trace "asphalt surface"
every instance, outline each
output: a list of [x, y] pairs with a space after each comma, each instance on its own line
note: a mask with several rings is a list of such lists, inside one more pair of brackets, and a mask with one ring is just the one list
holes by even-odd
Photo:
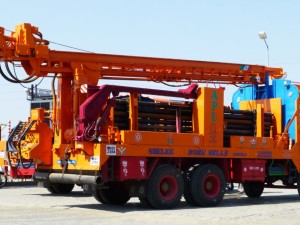
[[296, 189], [290, 189], [286, 190], [278, 189], [266, 189], [260, 199], [251, 199], [241, 193], [236, 189], [226, 194], [224, 200], [218, 207], [206, 208], [191, 207], [182, 199], [181, 203], [176, 209], [170, 210], [156, 210], [143, 208], [137, 198], [132, 198], [125, 206], [111, 206], [103, 205], [98, 202], [90, 195], [84, 194], [81, 188], [77, 186], [71, 194], [54, 196], [45, 189], [26, 182], [21, 186], [21, 182], [18, 184], [9, 184], [0, 190], [0, 223], [4, 225], [19, 225], [23, 224], [38, 225], [61, 224], [65, 225], [92, 224], [107, 224], [138, 225], [153, 224], [157, 225], [162, 224], [200, 224], [231, 225], [236, 224], [240, 225], [261, 224], [287, 224], [291, 225], [296, 224], [300, 224], [300, 198]]

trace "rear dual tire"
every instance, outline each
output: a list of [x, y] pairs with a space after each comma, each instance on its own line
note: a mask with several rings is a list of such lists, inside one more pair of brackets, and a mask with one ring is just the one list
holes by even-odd
[[184, 187], [184, 183], [183, 178], [179, 170], [175, 166], [167, 165], [163, 164], [158, 166], [153, 172], [146, 184], [146, 197], [140, 198], [141, 204], [145, 206], [149, 206], [156, 209], [168, 209], [175, 208], [180, 202], [183, 193]]
[[223, 200], [225, 192], [225, 184], [226, 186], [224, 175], [222, 171], [218, 166], [211, 164], [205, 164], [207, 165], [202, 165], [193, 169], [186, 173], [185, 182], [185, 191], [184, 196], [186, 200], [190, 205], [195, 206], [210, 207], [218, 205]]

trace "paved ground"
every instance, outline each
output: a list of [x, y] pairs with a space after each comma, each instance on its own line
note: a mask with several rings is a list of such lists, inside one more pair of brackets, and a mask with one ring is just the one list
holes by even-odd
[[3, 225], [37, 224], [41, 225], [58, 224], [68, 225], [93, 224], [105, 224], [140, 225], [153, 224], [157, 225], [162, 224], [197, 224], [234, 225], [267, 224], [278, 225], [287, 224], [291, 225], [296, 224], [300, 224], [300, 200], [297, 190], [266, 189], [262, 197], [258, 199], [250, 199], [236, 190], [226, 195], [224, 200], [218, 207], [210, 208], [197, 208], [191, 207], [183, 200], [179, 207], [173, 210], [152, 210], [143, 208], [136, 198], [131, 199], [129, 203], [121, 207], [103, 205], [97, 202], [93, 197], [83, 194], [81, 188], [76, 186], [71, 195], [54, 196], [48, 193], [46, 189], [28, 184], [24, 186], [17, 185], [10, 185], [0, 189], [0, 220]]

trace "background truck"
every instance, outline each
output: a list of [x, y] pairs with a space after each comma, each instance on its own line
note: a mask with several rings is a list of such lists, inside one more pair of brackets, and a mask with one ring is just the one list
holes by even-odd
[[[8, 147], [7, 142], [1, 140], [1, 134], [0, 137], [0, 188], [4, 187], [7, 183], [9, 179], [7, 178], [14, 179], [21, 179], [23, 180], [28, 179], [32, 179], [32, 177], [35, 171], [35, 165], [29, 162], [25, 163], [25, 168], [21, 166], [20, 161], [16, 160], [10, 160], [11, 154], [10, 154], [5, 150], [9, 148]], [[1, 128], [7, 127], [7, 125], [3, 123], [3, 127], [0, 127], [0, 135], [2, 130]], [[8, 125], [8, 130], [10, 130], [10, 122], [9, 120]], [[7, 132], [10, 133], [10, 131]]]
[[[283, 69], [255, 65], [155, 58], [49, 50], [49, 42], [43, 38], [37, 27], [21, 23], [11, 35], [5, 35], [5, 29], [0, 27], [0, 61], [4, 63], [6, 71], [1, 68], [0, 73], [7, 80], [15, 83], [30, 82], [40, 77], [52, 77], [53, 110], [46, 110], [42, 108], [33, 109], [27, 122], [20, 122], [8, 138], [5, 153], [10, 163], [17, 163], [26, 168], [34, 164], [36, 168], [33, 178], [54, 194], [70, 193], [75, 185], [92, 185], [94, 197], [101, 203], [123, 205], [132, 197], [138, 197], [143, 205], [159, 209], [167, 209], [177, 207], [183, 195], [189, 204], [196, 206], [216, 206], [223, 200], [226, 183], [242, 183], [247, 196], [254, 198], [261, 196], [265, 187], [270, 187], [282, 182], [281, 188], [296, 188], [300, 195], [299, 102], [299, 87], [282, 78], [284, 74]], [[188, 86], [177, 91], [161, 90], [151, 88], [110, 85], [97, 86], [100, 79], [143, 81], [142, 86], [148, 81], [172, 84], [179, 82]], [[240, 85], [233, 96], [231, 106], [224, 106], [224, 87], [207, 87], [206, 83]], [[29, 77], [21, 80], [10, 71], [9, 63], [22, 66]], [[47, 123], [44, 119], [51, 119], [51, 124]]]

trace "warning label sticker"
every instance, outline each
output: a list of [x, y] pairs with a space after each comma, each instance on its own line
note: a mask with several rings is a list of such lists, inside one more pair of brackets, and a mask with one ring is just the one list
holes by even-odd
[[111, 156], [115, 156], [116, 154], [116, 145], [106, 145], [106, 155]]
[[98, 156], [91, 156], [90, 159], [90, 165], [92, 166], [96, 166], [100, 165], [100, 157]]

